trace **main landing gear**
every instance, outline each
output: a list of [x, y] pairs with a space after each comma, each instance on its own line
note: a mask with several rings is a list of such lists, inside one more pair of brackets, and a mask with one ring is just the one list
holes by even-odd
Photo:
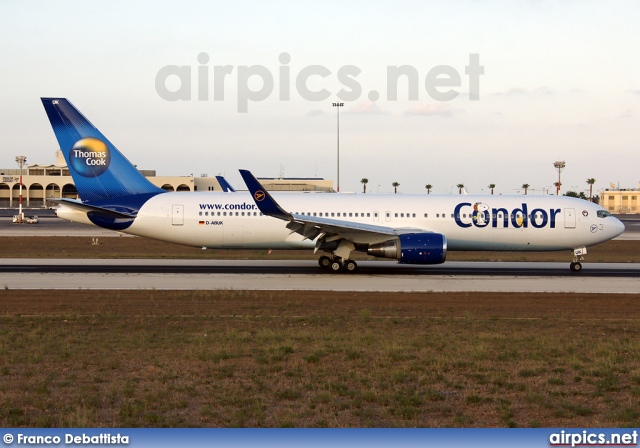
[[581, 261], [585, 261], [583, 255], [587, 254], [587, 250], [586, 247], [581, 247], [583, 248], [574, 249], [574, 255], [573, 260], [570, 265], [570, 267], [571, 271], [575, 272], [579, 272], [582, 270], [582, 266]]
[[319, 258], [318, 262], [321, 268], [333, 271], [334, 272], [344, 271], [349, 272], [355, 272], [357, 269], [357, 264], [354, 260], [346, 259], [342, 259], [338, 257], [332, 258], [324, 255]]

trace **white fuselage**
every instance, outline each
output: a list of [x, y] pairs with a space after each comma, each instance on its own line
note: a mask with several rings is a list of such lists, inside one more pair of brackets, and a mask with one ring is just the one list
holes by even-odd
[[[571, 249], [598, 244], [619, 235], [624, 229], [623, 223], [611, 216], [597, 216], [604, 210], [597, 205], [581, 199], [553, 196], [443, 195], [404, 195], [271, 193], [282, 208], [291, 213], [300, 214], [398, 229], [410, 228], [419, 231], [440, 233], [446, 236], [449, 250], [522, 250], [541, 251]], [[249, 193], [176, 192], [160, 194], [147, 201], [141, 208], [131, 226], [122, 232], [184, 245], [212, 248], [283, 249], [311, 249], [316, 244], [287, 229], [285, 221], [261, 214]], [[392, 236], [358, 232], [347, 236], [355, 243], [370, 244], [391, 240]], [[58, 211], [59, 216], [66, 219], [88, 223], [84, 213], [63, 208]]]

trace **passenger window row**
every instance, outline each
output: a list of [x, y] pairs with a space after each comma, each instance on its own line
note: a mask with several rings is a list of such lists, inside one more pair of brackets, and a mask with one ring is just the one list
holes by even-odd
[[[369, 218], [371, 217], [371, 213], [358, 212], [302, 212], [301, 215], [309, 216], [330, 217], [352, 217]], [[200, 211], [198, 216], [263, 216], [262, 212], [219, 212]], [[394, 218], [416, 218], [416, 213], [395, 213]], [[504, 214], [500, 213], [491, 215], [493, 219], [500, 219], [504, 218]], [[472, 218], [473, 214], [463, 214], [458, 216], [458, 218]], [[435, 218], [445, 218], [446, 214], [436, 213]], [[542, 219], [542, 214], [536, 214], [534, 218]], [[528, 215], [527, 219], [533, 219], [533, 215]], [[428, 218], [428, 213], [424, 213], [424, 218]], [[517, 216], [511, 213], [510, 217], [513, 218]], [[450, 214], [451, 218], [455, 218], [455, 214]], [[374, 217], [378, 217], [378, 213], [374, 213]], [[517, 217], [521, 216], [519, 213]], [[296, 211], [294, 214], [298, 214]]]
[[212, 212], [210, 213], [207, 211], [204, 212], [200, 211], [198, 216], [260, 216], [264, 215], [260, 212], [261, 213], [255, 212], [220, 212], [221, 211], [216, 212]]
[[301, 212], [303, 213], [294, 212], [294, 214], [299, 214], [307, 216], [331, 217], [360, 217], [362, 218], [367, 217], [371, 217], [371, 213], [355, 212], [314, 212]]

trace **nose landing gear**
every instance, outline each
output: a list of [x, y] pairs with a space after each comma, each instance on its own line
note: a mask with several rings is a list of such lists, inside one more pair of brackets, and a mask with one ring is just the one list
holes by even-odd
[[582, 266], [580, 262], [572, 262], [570, 265], [570, 269], [574, 272], [578, 272], [582, 270]]
[[576, 272], [580, 272], [582, 269], [582, 264], [579, 262], [584, 261], [584, 259], [583, 255], [587, 255], [587, 248], [585, 247], [581, 247], [583, 248], [574, 249], [574, 255], [573, 260], [570, 265], [570, 267], [571, 271]]

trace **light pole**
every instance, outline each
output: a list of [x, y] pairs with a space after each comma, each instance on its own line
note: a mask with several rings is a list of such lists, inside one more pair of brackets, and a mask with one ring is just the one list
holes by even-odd
[[344, 103], [334, 102], [332, 106], [337, 108], [337, 192], [340, 193], [340, 152], [339, 148], [340, 148], [339, 125], [339, 113], [340, 107], [344, 107]]
[[558, 176], [557, 193], [558, 197], [560, 195], [561, 181], [561, 177], [560, 175], [562, 171], [565, 167], [566, 166], [565, 161], [555, 161], [554, 166], [558, 172]]
[[15, 160], [18, 164], [20, 169], [20, 177], [19, 181], [20, 185], [19, 190], [19, 214], [21, 221], [24, 221], [24, 215], [22, 209], [22, 198], [23, 200], [22, 191], [22, 185], [23, 181], [22, 174], [23, 167], [26, 162], [26, 156], [17, 156]]

